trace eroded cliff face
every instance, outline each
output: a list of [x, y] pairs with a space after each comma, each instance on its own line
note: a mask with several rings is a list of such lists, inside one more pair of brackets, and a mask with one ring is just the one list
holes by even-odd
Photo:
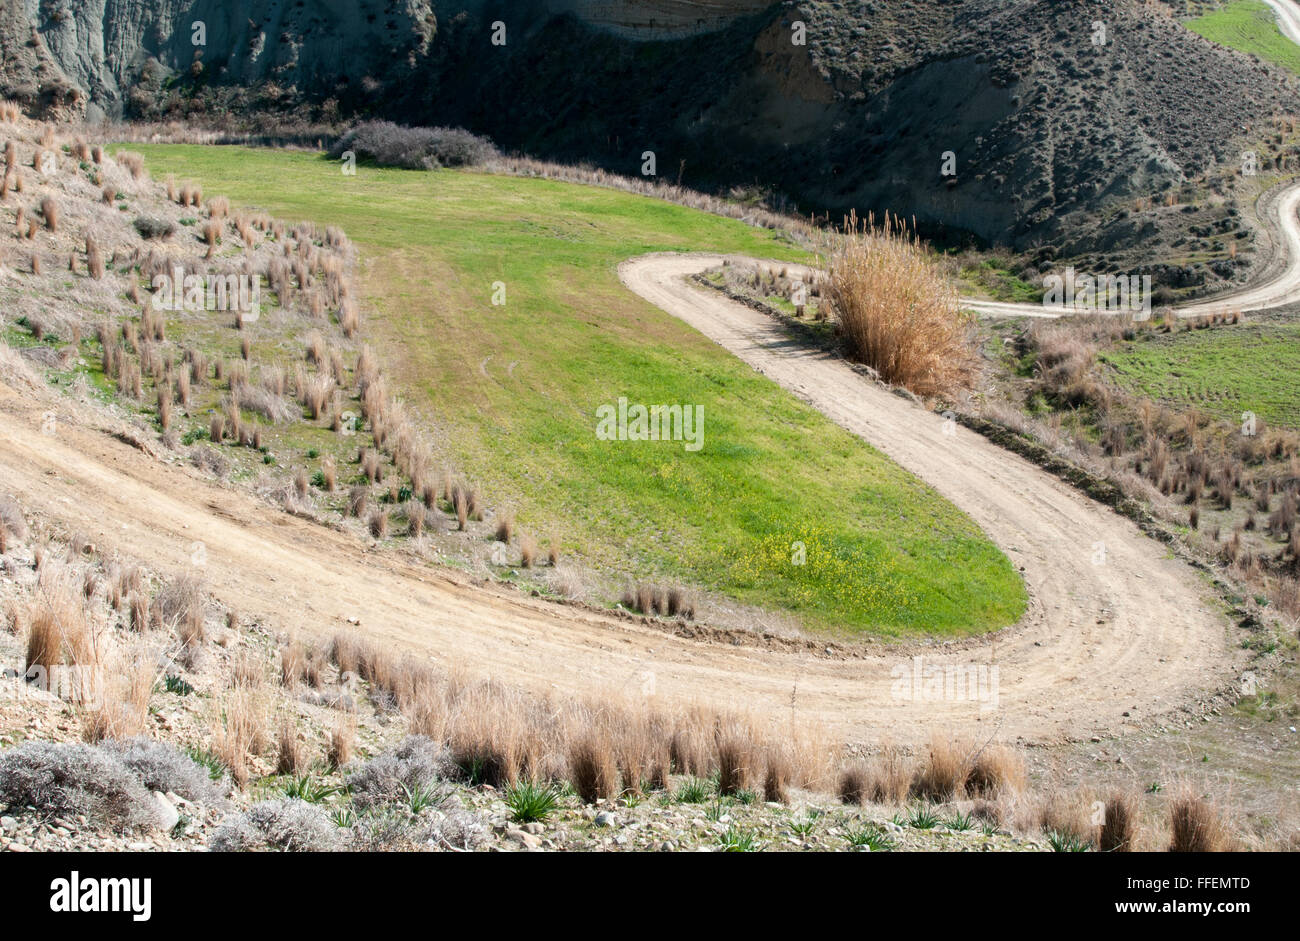
[[351, 81], [397, 82], [419, 69], [436, 32], [436, 19], [427, 0], [183, 0], [24, 0], [26, 17], [65, 74], [90, 99], [91, 113], [117, 117], [131, 110], [131, 94], [138, 86], [142, 96], [153, 96], [176, 75], [216, 84], [254, 85], [269, 82], [310, 95], [323, 95]]
[[[337, 122], [354, 115], [382, 116], [405, 123], [459, 125], [494, 138], [503, 148], [637, 174], [645, 150], [655, 150], [661, 171], [701, 188], [751, 187], [789, 196], [803, 211], [891, 210], [914, 217], [934, 233], [951, 229], [1019, 247], [1069, 238], [1085, 250], [1149, 238], [1151, 233], [1097, 223], [1106, 207], [1155, 196], [1237, 159], [1246, 130], [1274, 114], [1300, 111], [1295, 80], [1246, 57], [1211, 45], [1137, 0], [641, 0], [6, 0], [6, 59], [42, 72], [37, 85], [90, 103], [89, 115], [209, 118], [269, 111], [292, 119]], [[496, 21], [507, 25], [505, 45], [491, 42]], [[22, 45], [33, 27], [45, 52]], [[1105, 42], [1094, 39], [1096, 22], [1105, 22]]]
[[35, 116], [59, 119], [77, 119], [84, 115], [87, 105], [87, 94], [62, 68], [28, 15], [28, 10], [20, 0], [0, 0], [0, 96], [18, 101], [27, 112]]

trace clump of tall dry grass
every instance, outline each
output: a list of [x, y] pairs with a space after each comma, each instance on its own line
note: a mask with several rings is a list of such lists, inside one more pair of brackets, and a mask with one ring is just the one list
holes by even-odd
[[52, 196], [46, 196], [41, 200], [40, 207], [40, 212], [50, 232], [57, 232], [59, 220], [59, 206]]
[[106, 671], [95, 701], [82, 717], [82, 736], [86, 741], [97, 742], [107, 739], [123, 740], [140, 735], [145, 731], [149, 717], [149, 702], [157, 677], [148, 656], [129, 657], [123, 650], [117, 657], [120, 662], [112, 663]]
[[137, 152], [129, 151], [121, 151], [115, 155], [114, 159], [119, 164], [127, 169], [134, 180], [139, 180], [143, 174], [143, 167], [144, 159], [142, 155]]
[[626, 791], [641, 792], [646, 786], [663, 787], [671, 773], [705, 776], [716, 773], [726, 793], [763, 786], [765, 794], [780, 795], [790, 787], [817, 787], [829, 780], [838, 758], [836, 750], [809, 736], [802, 727], [767, 728], [753, 716], [704, 709], [662, 710], [641, 699], [625, 700], [611, 696], [556, 700], [549, 696], [530, 694], [495, 681], [472, 682], [421, 663], [396, 657], [375, 643], [352, 634], [336, 635], [329, 653], [341, 676], [352, 673], [371, 684], [371, 697], [379, 707], [404, 712], [413, 731], [447, 743], [453, 760], [468, 778], [500, 786], [525, 778], [536, 780], [568, 780], [585, 800], [611, 799]]
[[619, 776], [610, 743], [595, 733], [574, 741], [569, 752], [570, 780], [577, 794], [588, 803], [610, 799], [618, 795]]
[[1099, 829], [1097, 841], [1099, 850], [1103, 852], [1134, 852], [1139, 823], [1137, 803], [1129, 793], [1120, 791], [1112, 795], [1105, 803], [1102, 822]]
[[277, 755], [276, 774], [297, 775], [306, 770], [310, 763], [310, 757], [296, 725], [292, 718], [286, 716], [281, 718], [277, 733]]
[[871, 216], [863, 223], [854, 214], [847, 219], [845, 236], [830, 261], [827, 291], [850, 354], [875, 370], [885, 381], [905, 387], [918, 395], [944, 394], [968, 385], [974, 375], [976, 361], [968, 318], [960, 309], [956, 291], [933, 256], [903, 221], [887, 215], [879, 228]]
[[257, 691], [239, 688], [228, 694], [213, 722], [212, 751], [228, 770], [236, 784], [242, 788], [247, 785], [252, 773], [250, 760], [265, 749], [267, 744], [265, 705]]
[[1169, 852], [1222, 852], [1230, 849], [1230, 838], [1224, 822], [1217, 809], [1204, 798], [1185, 789], [1173, 798], [1170, 805], [1170, 824], [1171, 838]]
[[101, 661], [99, 644], [94, 625], [89, 618], [83, 595], [67, 570], [54, 566], [40, 573], [36, 595], [29, 608], [27, 617], [28, 631], [24, 671], [40, 670], [52, 682], [55, 670], [66, 666], [82, 668], [69, 676], [76, 678], [91, 678]]

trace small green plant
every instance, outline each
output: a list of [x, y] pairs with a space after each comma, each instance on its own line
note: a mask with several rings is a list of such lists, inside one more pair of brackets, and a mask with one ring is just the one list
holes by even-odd
[[760, 844], [755, 834], [751, 831], [744, 831], [733, 828], [729, 828], [718, 835], [717, 842], [724, 852], [754, 852], [760, 848]]
[[357, 818], [355, 810], [350, 806], [345, 806], [334, 809], [329, 815], [332, 822], [337, 826], [345, 829], [350, 828], [355, 825]]
[[553, 786], [544, 786], [531, 781], [524, 781], [506, 790], [505, 802], [510, 810], [511, 820], [522, 823], [539, 822], [544, 821], [554, 813], [558, 807], [560, 797], [558, 792]]
[[696, 804], [707, 802], [715, 790], [708, 781], [696, 778], [690, 778], [681, 785], [675, 794], [675, 798], [678, 802]]
[[320, 453], [318, 449], [314, 447], [307, 449], [306, 455], [308, 459], [317, 459]]
[[210, 751], [190, 746], [186, 751], [192, 761], [206, 769], [212, 781], [220, 781], [225, 773], [225, 767], [220, 760]]
[[798, 837], [805, 838], [811, 834], [815, 828], [815, 821], [811, 819], [803, 819], [801, 820], [795, 820], [791, 821], [790, 826], [791, 829]]
[[1054, 852], [1087, 852], [1090, 848], [1089, 844], [1076, 835], [1053, 830], [1047, 832], [1046, 836], [1049, 845]]
[[299, 799], [305, 802], [314, 804], [321, 803], [343, 789], [338, 786], [331, 785], [315, 779], [310, 773], [290, 778], [283, 787], [283, 792], [286, 797]]
[[754, 790], [746, 788], [742, 788], [734, 792], [732, 796], [735, 801], [743, 805], [751, 805], [755, 803], [757, 799], [757, 794]]
[[181, 696], [187, 696], [195, 692], [194, 687], [183, 678], [177, 675], [172, 674], [168, 674], [164, 679], [163, 685], [166, 692]]
[[928, 805], [921, 804], [914, 807], [909, 811], [906, 820], [906, 825], [915, 829], [926, 830], [932, 829], [938, 825], [940, 821], [934, 810]]
[[897, 844], [883, 832], [878, 826], [871, 824], [846, 830], [845, 837], [849, 844], [854, 847], [866, 847], [874, 852], [882, 852], [894, 850]]
[[441, 803], [446, 797], [434, 787], [417, 784], [412, 787], [403, 785], [403, 791], [406, 798], [408, 809], [413, 816], [417, 816], [425, 810]]
[[710, 820], [716, 822], [721, 821], [723, 817], [727, 815], [727, 807], [722, 801], [718, 800], [709, 805], [705, 812], [706, 817]]
[[629, 789], [622, 795], [620, 799], [624, 806], [630, 809], [639, 806], [644, 800], [643, 791], [636, 791]]
[[1146, 793], [1151, 794], [1158, 794], [1163, 790], [1163, 786], [1158, 782], [1152, 782], [1146, 789]]
[[954, 831], [968, 831], [974, 828], [974, 824], [971, 815], [957, 812], [945, 822], [945, 826]]

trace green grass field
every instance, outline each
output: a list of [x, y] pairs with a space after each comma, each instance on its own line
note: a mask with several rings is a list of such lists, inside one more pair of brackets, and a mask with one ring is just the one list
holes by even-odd
[[[684, 582], [796, 615], [810, 628], [837, 633], [965, 635], [1005, 626], [1019, 618], [1027, 599], [1014, 567], [966, 517], [913, 477], [681, 323], [628, 292], [617, 279], [616, 264], [629, 257], [658, 250], [711, 250], [799, 260], [804, 253], [770, 232], [666, 203], [607, 189], [458, 171], [416, 172], [361, 166], [353, 178], [319, 155], [264, 150], [140, 145], [154, 174], [200, 181], [208, 192], [285, 217], [342, 225], [362, 251], [363, 334], [378, 348], [409, 404], [436, 429], [438, 455], [482, 485], [490, 505], [514, 506], [522, 527], [605, 572]], [[705, 447], [692, 454], [679, 442], [598, 441], [595, 410], [622, 397], [634, 403], [703, 406]], [[492, 305], [493, 282], [505, 283], [506, 305]], [[791, 564], [801, 541], [807, 564]]]
[[1232, 421], [1239, 421], [1243, 412], [1249, 411], [1271, 423], [1300, 429], [1300, 385], [1294, 380], [1300, 369], [1300, 324], [1249, 324], [1237, 327], [1200, 330], [1163, 335], [1147, 335], [1103, 355], [1100, 360], [1112, 367], [1115, 380], [1125, 387], [1171, 405], [1190, 405]]
[[1300, 74], [1300, 48], [1281, 33], [1273, 10], [1261, 0], [1235, 0], [1219, 10], [1185, 22], [1188, 28], [1206, 38], [1242, 52], [1256, 54], [1262, 59]]

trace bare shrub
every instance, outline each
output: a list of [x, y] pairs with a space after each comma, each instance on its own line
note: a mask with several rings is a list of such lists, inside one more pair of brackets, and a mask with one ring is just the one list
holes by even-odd
[[396, 748], [372, 759], [348, 776], [347, 783], [356, 807], [362, 810], [403, 802], [408, 795], [418, 790], [431, 793], [453, 774], [455, 768], [447, 748], [425, 736], [414, 735], [408, 737]]
[[439, 167], [474, 166], [484, 164], [496, 156], [497, 152], [491, 141], [461, 129], [441, 127], [430, 128], [400, 126], [388, 121], [367, 121], [356, 125], [345, 133], [331, 148], [330, 155], [336, 158], [348, 151], [354, 152], [358, 158], [372, 161], [382, 166], [395, 166], [410, 169], [430, 169]]
[[113, 752], [85, 744], [60, 744], [30, 740], [0, 753], [0, 802], [19, 813], [29, 807], [42, 816], [85, 816], [101, 824], [133, 828], [156, 826], [161, 820], [159, 805], [137, 776]]
[[121, 762], [140, 779], [146, 789], [164, 793], [173, 793], [189, 801], [208, 806], [214, 806], [222, 803], [223, 795], [221, 786], [212, 780], [208, 770], [194, 761], [186, 754], [171, 744], [142, 737], [127, 740], [106, 742], [102, 747], [118, 757]]
[[214, 833], [210, 842], [210, 849], [215, 852], [243, 852], [257, 850], [278, 850], [292, 852], [320, 852], [341, 849], [344, 838], [343, 833], [320, 808], [298, 799], [283, 799], [255, 804], [247, 811], [223, 822]]

